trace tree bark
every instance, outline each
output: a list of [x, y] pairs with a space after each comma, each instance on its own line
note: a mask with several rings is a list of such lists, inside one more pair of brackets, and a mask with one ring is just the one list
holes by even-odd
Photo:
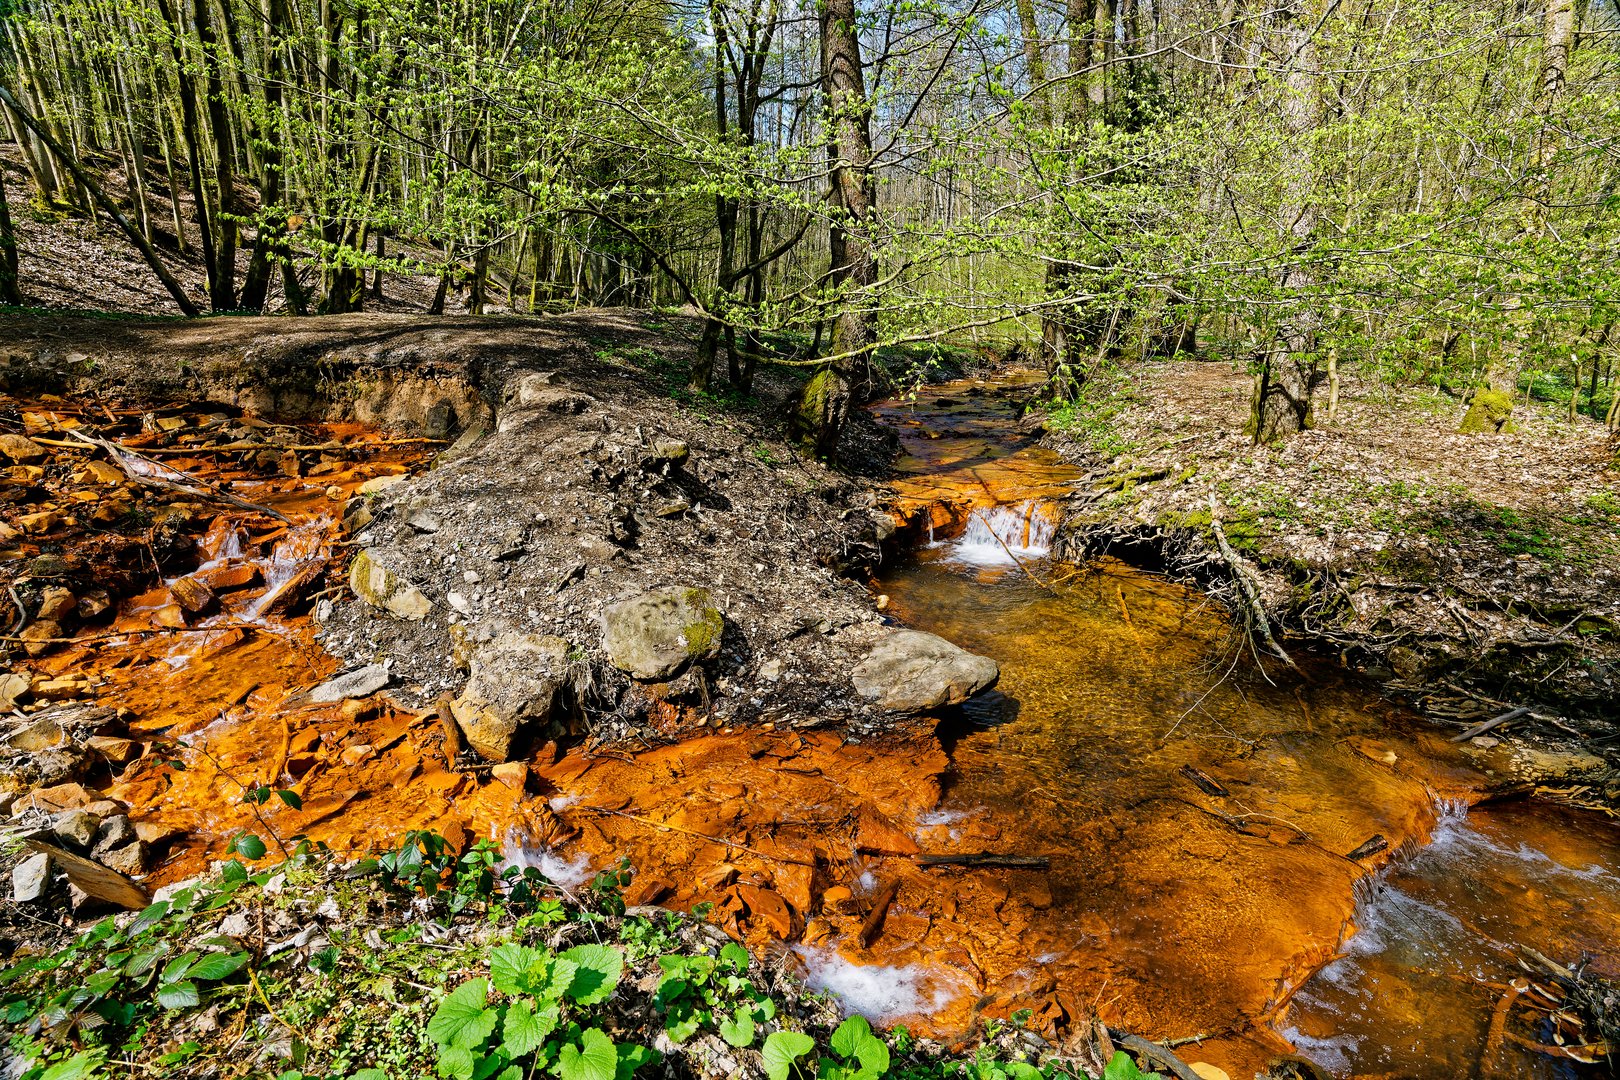
[[1322, 120], [1324, 109], [1317, 51], [1313, 38], [1317, 23], [1308, 10], [1287, 7], [1276, 14], [1285, 56], [1281, 76], [1286, 180], [1278, 217], [1286, 239], [1290, 241], [1293, 257], [1284, 269], [1281, 282], [1282, 318], [1255, 378], [1247, 431], [1256, 443], [1272, 443], [1313, 425], [1312, 397], [1321, 378], [1315, 351], [1319, 322], [1309, 292], [1314, 282], [1312, 270], [1305, 257], [1318, 225], [1314, 200], [1315, 165], [1310, 142]]
[[0, 163], [0, 304], [20, 306], [23, 302], [19, 287], [18, 266], [18, 251], [9, 210], [4, 180], [4, 166]]
[[820, 22], [822, 49], [822, 84], [836, 155], [832, 170], [833, 201], [838, 210], [829, 238], [833, 254], [829, 279], [840, 300], [831, 335], [832, 361], [812, 378], [801, 397], [796, 421], [801, 435], [821, 456], [833, 457], [857, 389], [864, 391], [875, 334], [868, 292], [877, 282], [877, 266], [869, 231], [875, 202], [869, 104], [867, 99], [854, 0], [823, 0]]

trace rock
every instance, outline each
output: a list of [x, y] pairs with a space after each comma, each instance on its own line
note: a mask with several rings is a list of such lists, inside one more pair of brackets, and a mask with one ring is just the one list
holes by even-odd
[[217, 592], [246, 587], [255, 583], [260, 577], [259, 568], [252, 563], [245, 562], [226, 562], [195, 573], [190, 578], [200, 582], [212, 591]]
[[129, 739], [110, 736], [94, 736], [86, 741], [86, 748], [111, 762], [121, 764], [126, 763], [140, 756], [142, 751], [142, 745]]
[[81, 619], [93, 619], [108, 611], [112, 605], [110, 593], [105, 588], [93, 588], [80, 595], [77, 602], [77, 612]]
[[386, 665], [374, 664], [340, 675], [320, 685], [309, 693], [307, 700], [312, 703], [332, 703], [351, 698], [366, 697], [386, 687], [393, 678]]
[[897, 827], [893, 822], [869, 805], [863, 805], [859, 811], [855, 843], [857, 850], [868, 853], [898, 856], [910, 856], [920, 852], [920, 848], [914, 839]]
[[31, 677], [24, 673], [13, 672], [0, 676], [0, 711], [11, 711], [21, 699], [25, 698], [30, 693], [32, 682]]
[[407, 479], [407, 474], [397, 474], [377, 476], [362, 483], [357, 489], [357, 493], [361, 495], [374, 495], [380, 493], [390, 487]]
[[5, 742], [9, 748], [29, 753], [34, 753], [63, 746], [70, 741], [67, 733], [61, 725], [49, 715], [39, 715], [23, 728], [13, 734]]
[[128, 816], [120, 813], [105, 817], [96, 830], [92, 851], [92, 855], [100, 861], [106, 853], [137, 839], [137, 834]]
[[503, 763], [510, 758], [518, 730], [526, 724], [540, 729], [553, 722], [562, 690], [567, 681], [570, 644], [562, 638], [512, 632], [475, 647], [470, 660], [471, 676], [461, 696], [452, 703], [452, 712], [469, 745], [486, 760]]
[[684, 669], [690, 662], [713, 658], [719, 652], [724, 625], [723, 617], [705, 588], [665, 587], [610, 606], [604, 612], [604, 648], [611, 663], [638, 680], [663, 681]]
[[63, 842], [80, 848], [89, 847], [96, 838], [98, 823], [93, 815], [82, 809], [69, 809], [58, 814], [52, 822], [52, 832]]
[[145, 845], [136, 838], [122, 846], [104, 851], [98, 848], [95, 854], [98, 862], [121, 875], [132, 876], [143, 872], [146, 864], [147, 854]]
[[24, 532], [31, 534], [44, 534], [55, 530], [62, 522], [62, 516], [54, 511], [39, 511], [20, 516], [16, 521]]
[[529, 772], [528, 764], [521, 762], [506, 762], [495, 766], [491, 771], [492, 778], [518, 793], [522, 793], [525, 787]]
[[78, 697], [86, 693], [92, 685], [88, 675], [74, 674], [36, 682], [33, 687], [33, 692], [36, 698], [42, 701], [62, 701]]
[[91, 482], [105, 486], [122, 484], [126, 479], [125, 474], [113, 465], [100, 461], [90, 461], [81, 469], [82, 482]]
[[748, 884], [740, 883], [734, 887], [753, 917], [759, 920], [779, 939], [789, 940], [794, 937], [795, 921], [792, 909], [780, 894], [772, 890]]
[[651, 462], [672, 472], [679, 469], [688, 461], [690, 452], [687, 442], [671, 438], [658, 438], [653, 440], [650, 454]]
[[71, 884], [88, 897], [134, 910], [141, 910], [151, 902], [147, 892], [123, 873], [61, 848], [30, 838], [26, 843], [34, 850], [48, 854], [53, 862], [68, 875]]
[[46, 448], [24, 436], [12, 433], [0, 435], [0, 454], [16, 462], [35, 462], [47, 456]]
[[50, 858], [48, 854], [39, 852], [20, 862], [12, 871], [12, 895], [14, 903], [25, 903], [36, 902], [42, 898], [49, 884]]
[[1196, 1061], [1189, 1064], [1188, 1068], [1201, 1080], [1230, 1080], [1229, 1074], [1218, 1067], [1202, 1061]]
[[421, 621], [434, 607], [425, 594], [379, 562], [375, 554], [368, 548], [358, 554], [350, 567], [350, 586], [358, 598], [373, 606], [410, 621]]
[[44, 590], [36, 617], [59, 623], [76, 611], [77, 600], [73, 592], [63, 587], [53, 586]]
[[50, 650], [64, 635], [62, 627], [57, 623], [47, 620], [40, 620], [31, 624], [23, 630], [19, 636], [29, 657], [37, 658]]
[[139, 840], [151, 847], [156, 847], [183, 834], [184, 830], [176, 827], [155, 822], [139, 821], [134, 824], [135, 831]]
[[1000, 668], [992, 659], [972, 654], [937, 636], [923, 632], [906, 630], [893, 632], [879, 642], [863, 662], [852, 671], [852, 681], [862, 698], [888, 711], [904, 713], [919, 712], [957, 704], [997, 683]]
[[155, 626], [173, 629], [180, 629], [187, 625], [184, 611], [178, 604], [169, 604], [158, 609], [152, 616], [152, 621]]
[[124, 814], [128, 808], [123, 804], [113, 799], [99, 799], [88, 804], [82, 808], [88, 813], [100, 820], [115, 816]]
[[69, 782], [53, 786], [37, 788], [18, 799], [13, 807], [13, 815], [29, 810], [37, 810], [52, 814], [64, 810], [81, 808], [96, 800], [80, 783]]

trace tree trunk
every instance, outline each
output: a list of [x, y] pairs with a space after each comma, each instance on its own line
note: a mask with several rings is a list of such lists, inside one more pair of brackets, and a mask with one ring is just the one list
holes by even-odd
[[1276, 13], [1285, 60], [1282, 76], [1282, 115], [1286, 134], [1285, 189], [1279, 212], [1281, 226], [1295, 256], [1284, 271], [1281, 284], [1281, 322], [1254, 381], [1249, 420], [1245, 432], [1257, 443], [1271, 443], [1312, 426], [1312, 395], [1320, 379], [1315, 352], [1318, 320], [1309, 291], [1314, 283], [1311, 266], [1303, 259], [1316, 232], [1317, 214], [1313, 203], [1314, 165], [1310, 140], [1324, 113], [1316, 46], [1312, 37], [1317, 21], [1308, 11], [1289, 8]]
[[0, 162], [0, 304], [19, 306], [23, 303], [19, 287], [18, 266], [18, 252], [5, 189], [4, 165]]
[[800, 400], [795, 424], [800, 434], [821, 456], [833, 457], [856, 392], [865, 392], [869, 357], [875, 338], [869, 291], [876, 284], [877, 268], [869, 230], [875, 200], [870, 129], [870, 109], [866, 95], [854, 0], [824, 0], [821, 12], [822, 82], [836, 156], [832, 171], [834, 201], [839, 210], [829, 237], [833, 253], [829, 282], [841, 295], [831, 334], [832, 361], [811, 379]]

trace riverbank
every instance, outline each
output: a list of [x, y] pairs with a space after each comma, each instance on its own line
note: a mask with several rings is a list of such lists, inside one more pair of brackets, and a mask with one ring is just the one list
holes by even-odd
[[[1499, 735], [1520, 731], [1552, 748], [1611, 756], [1620, 688], [1620, 467], [1601, 423], [1520, 405], [1511, 435], [1466, 435], [1456, 432], [1466, 407], [1436, 391], [1389, 387], [1346, 376], [1337, 416], [1274, 447], [1255, 446], [1241, 434], [1251, 382], [1225, 363], [1211, 362], [1143, 363], [1093, 382], [1079, 401], [1044, 418], [1044, 443], [1080, 469], [1084, 477], [1066, 501], [1059, 550], [1074, 559], [1112, 550], [1151, 563], [1216, 592], [1237, 613], [1248, 608], [1211, 527], [1212, 512], [1286, 646], [1332, 653], [1437, 718], [1464, 726], [1524, 708]], [[1611, 806], [1620, 794], [1620, 773], [1594, 759], [1567, 786], [1588, 788], [1572, 797]]]

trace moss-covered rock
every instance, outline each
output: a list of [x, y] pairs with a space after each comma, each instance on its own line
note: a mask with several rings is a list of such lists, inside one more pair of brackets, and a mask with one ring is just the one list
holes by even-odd
[[1472, 402], [1459, 428], [1460, 433], [1511, 433], [1514, 429], [1511, 419], [1514, 406], [1512, 393], [1489, 387], [1482, 387], [1475, 392]]
[[664, 587], [610, 606], [604, 612], [604, 647], [611, 664], [635, 678], [647, 681], [665, 680], [679, 674], [689, 663], [714, 657], [719, 653], [725, 618], [713, 603], [709, 591], [702, 588]]

